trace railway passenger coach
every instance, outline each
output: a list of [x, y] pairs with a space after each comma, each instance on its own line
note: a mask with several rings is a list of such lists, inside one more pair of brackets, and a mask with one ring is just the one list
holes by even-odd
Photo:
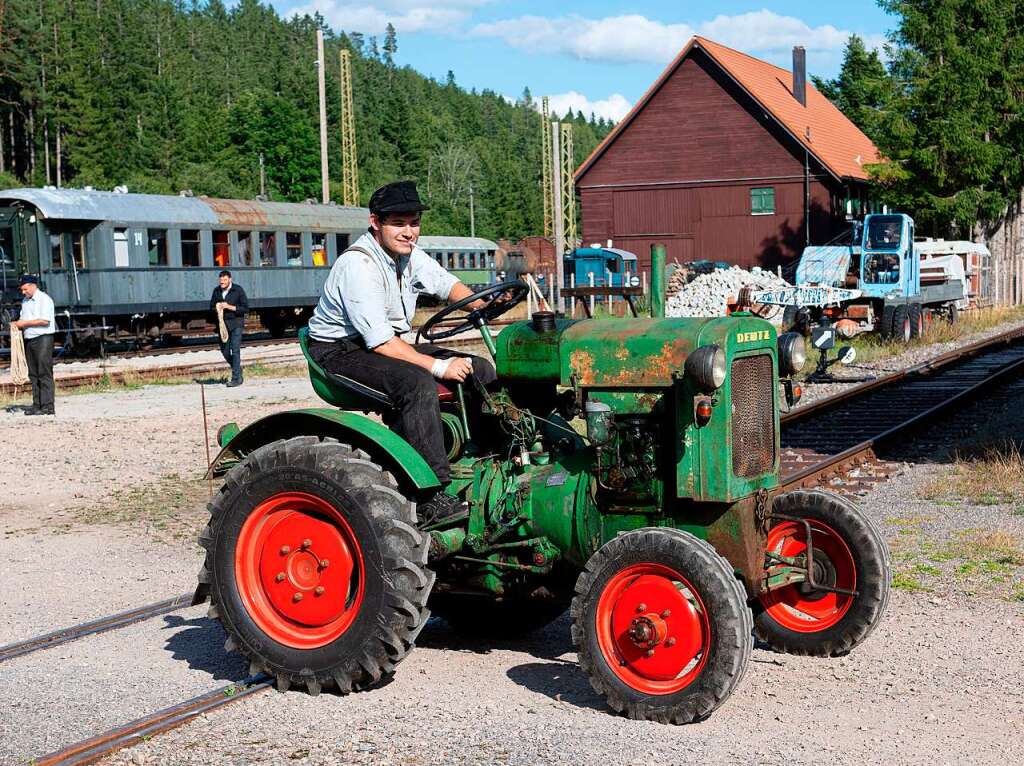
[[[44, 288], [55, 300], [60, 328], [75, 345], [88, 347], [114, 332], [154, 338], [207, 316], [209, 299], [220, 269], [229, 268], [247, 292], [253, 312], [274, 336], [306, 323], [333, 262], [368, 226], [368, 209], [358, 207], [58, 189], [17, 189], [0, 191], [0, 287], [7, 316], [20, 300], [16, 279], [21, 272], [39, 273]], [[493, 282], [496, 244], [485, 239], [458, 237], [422, 237], [421, 247], [471, 286]]]

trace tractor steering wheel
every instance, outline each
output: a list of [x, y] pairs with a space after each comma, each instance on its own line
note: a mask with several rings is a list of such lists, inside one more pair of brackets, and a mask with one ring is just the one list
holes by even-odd
[[[506, 313], [525, 299], [529, 291], [528, 286], [519, 279], [489, 286], [445, 307], [431, 317], [422, 325], [417, 334], [417, 343], [421, 337], [431, 342], [448, 338], [474, 328], [480, 329], [486, 326], [488, 322]], [[484, 307], [468, 311], [465, 318], [453, 328], [434, 330], [435, 326], [441, 323], [457, 310], [461, 310], [478, 300], [486, 300]], [[504, 293], [509, 293], [509, 299], [502, 301], [497, 300]]]

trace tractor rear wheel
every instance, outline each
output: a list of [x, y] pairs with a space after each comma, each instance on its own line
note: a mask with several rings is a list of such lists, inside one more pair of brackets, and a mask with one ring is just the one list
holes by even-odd
[[206, 550], [198, 594], [209, 589], [212, 616], [218, 617], [229, 637], [225, 649], [236, 648], [249, 657], [251, 672], [273, 674], [281, 691], [296, 683], [314, 694], [332, 685], [343, 693], [367, 688], [393, 672], [396, 664], [409, 654], [430, 613], [425, 605], [435, 576], [426, 567], [429, 539], [416, 529], [415, 506], [400, 493], [391, 474], [371, 461], [368, 454], [337, 442], [309, 436], [277, 441], [256, 450], [228, 473], [224, 485], [209, 506], [212, 518], [198, 540]]
[[813, 542], [815, 580], [821, 584], [856, 592], [852, 595], [813, 588], [805, 582], [786, 585], [762, 595], [756, 604], [755, 628], [757, 635], [777, 651], [800, 655], [823, 656], [842, 656], [867, 638], [880, 621], [888, 603], [891, 579], [890, 553], [875, 524], [855, 505], [845, 498], [827, 491], [795, 491], [776, 497], [772, 511], [792, 518], [776, 518], [768, 533], [767, 551], [788, 558], [803, 558], [807, 550], [807, 521]]
[[909, 343], [912, 336], [912, 323], [909, 306], [905, 304], [895, 307], [893, 314], [891, 336], [893, 340], [904, 344]]
[[896, 309], [896, 305], [885, 305], [882, 310], [881, 314], [880, 323], [878, 329], [881, 338], [887, 340], [893, 337], [894, 333], [893, 324], [894, 314]]
[[666, 528], [646, 528], [618, 535], [592, 555], [578, 579], [571, 609], [573, 642], [578, 651], [580, 665], [596, 691], [605, 697], [611, 708], [634, 719], [683, 724], [705, 719], [728, 698], [744, 675], [752, 649], [752, 621], [744, 593], [729, 564], [707, 543], [683, 531]]
[[909, 316], [911, 327], [911, 338], [921, 338], [924, 334], [924, 312], [920, 303], [914, 303], [909, 305]]

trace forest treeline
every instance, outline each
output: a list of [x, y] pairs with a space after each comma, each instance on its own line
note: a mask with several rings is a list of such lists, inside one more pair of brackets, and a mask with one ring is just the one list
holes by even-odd
[[[321, 17], [283, 17], [257, 0], [241, 0], [230, 9], [219, 0], [0, 0], [0, 186], [57, 184], [105, 189], [124, 184], [130, 191], [173, 194], [185, 189], [212, 196], [251, 198], [260, 192], [260, 155], [265, 165], [266, 195], [271, 199], [295, 201], [321, 197], [315, 30], [325, 30], [331, 197], [341, 202], [339, 51], [344, 47], [353, 51], [353, 77], [361, 204], [379, 184], [398, 178], [416, 179], [433, 208], [424, 225], [427, 233], [469, 234], [469, 189], [473, 186], [477, 235], [514, 238], [542, 232], [541, 119], [528, 89], [513, 104], [499, 93], [463, 89], [451, 72], [443, 83], [396, 64], [398, 39], [392, 27], [381, 39], [329, 29]], [[581, 162], [613, 125], [579, 113], [561, 116], [573, 122], [576, 160]]]

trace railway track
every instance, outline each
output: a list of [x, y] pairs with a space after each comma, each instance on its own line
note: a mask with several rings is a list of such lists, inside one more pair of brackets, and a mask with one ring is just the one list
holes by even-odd
[[[922, 426], [934, 423], [935, 418], [987, 390], [1024, 374], [1024, 327], [956, 350], [907, 369], [855, 387], [782, 416], [780, 484], [784, 490], [841, 483], [843, 491], [856, 491], [888, 479], [893, 468], [876, 453]], [[159, 711], [34, 760], [36, 766], [83, 766], [148, 738], [181, 725], [199, 715], [272, 687], [272, 679], [261, 673]], [[0, 648], [0, 662], [96, 633], [117, 628], [189, 605], [189, 593], [175, 598]]]

